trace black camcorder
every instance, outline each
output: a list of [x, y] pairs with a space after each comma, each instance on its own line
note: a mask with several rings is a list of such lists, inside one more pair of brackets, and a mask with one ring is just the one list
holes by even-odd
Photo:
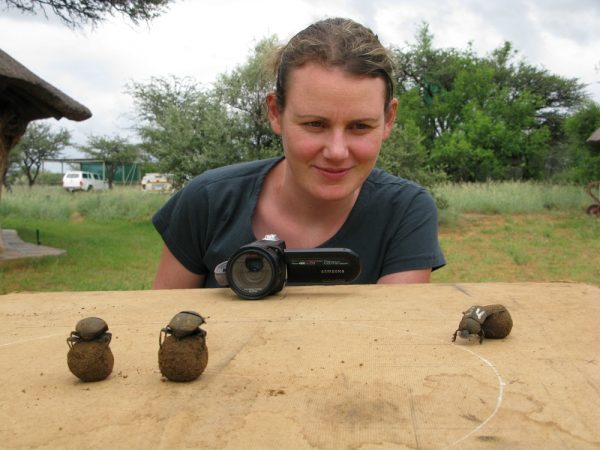
[[286, 285], [339, 284], [346, 284], [352, 282], [360, 273], [361, 267], [358, 255], [350, 249], [340, 248], [287, 249], [284, 241], [279, 239], [276, 235], [267, 235], [262, 239], [240, 247], [228, 260], [223, 262], [216, 267], [214, 272], [216, 280], [221, 286], [229, 286], [240, 297], [246, 299], [259, 299], [278, 292]]

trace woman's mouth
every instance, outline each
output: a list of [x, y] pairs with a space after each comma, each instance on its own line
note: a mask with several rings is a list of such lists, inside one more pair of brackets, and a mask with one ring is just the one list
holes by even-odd
[[317, 171], [324, 177], [331, 180], [338, 180], [342, 178], [350, 172], [350, 168], [336, 168], [320, 167], [316, 167]]

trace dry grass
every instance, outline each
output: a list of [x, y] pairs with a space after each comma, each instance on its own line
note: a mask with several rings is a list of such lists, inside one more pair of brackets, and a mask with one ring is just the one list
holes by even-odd
[[[600, 285], [600, 218], [587, 216], [583, 209], [591, 201], [579, 188], [516, 183], [489, 185], [448, 185], [440, 192], [448, 201], [449, 207], [441, 211], [440, 240], [448, 262], [447, 266], [433, 274], [432, 282], [466, 282], [573, 281]], [[154, 275], [162, 242], [150, 223], [151, 214], [169, 197], [144, 193], [137, 189], [119, 189], [112, 192], [75, 195], [57, 189], [25, 189], [3, 197], [0, 206], [0, 227], [17, 229], [21, 238], [29, 242], [35, 242], [35, 229], [41, 230], [43, 244], [68, 250], [66, 255], [0, 266], [0, 293], [17, 291], [84, 290], [116, 290], [149, 289]]]
[[600, 284], [600, 220], [581, 213], [553, 213], [506, 215], [462, 214], [452, 226], [442, 226], [440, 230], [440, 240], [449, 265], [433, 274], [433, 282], [477, 282], [496, 281], [505, 282], [528, 281], [573, 281]]

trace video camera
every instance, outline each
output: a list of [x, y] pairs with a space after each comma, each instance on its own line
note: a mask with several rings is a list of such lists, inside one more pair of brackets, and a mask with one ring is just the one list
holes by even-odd
[[240, 247], [228, 260], [221, 263], [216, 267], [214, 272], [216, 280], [221, 286], [228, 286], [240, 297], [244, 299], [260, 299], [266, 296], [279, 292], [285, 284], [292, 285], [346, 284], [352, 282], [360, 273], [361, 267], [358, 255], [350, 249], [338, 248], [286, 249], [285, 242], [274, 235], [267, 235], [262, 239]]

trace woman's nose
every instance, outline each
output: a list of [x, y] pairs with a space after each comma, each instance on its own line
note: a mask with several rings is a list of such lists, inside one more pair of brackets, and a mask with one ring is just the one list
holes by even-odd
[[324, 152], [324, 156], [328, 159], [345, 159], [348, 155], [348, 146], [344, 130], [331, 130], [329, 138], [325, 146]]

